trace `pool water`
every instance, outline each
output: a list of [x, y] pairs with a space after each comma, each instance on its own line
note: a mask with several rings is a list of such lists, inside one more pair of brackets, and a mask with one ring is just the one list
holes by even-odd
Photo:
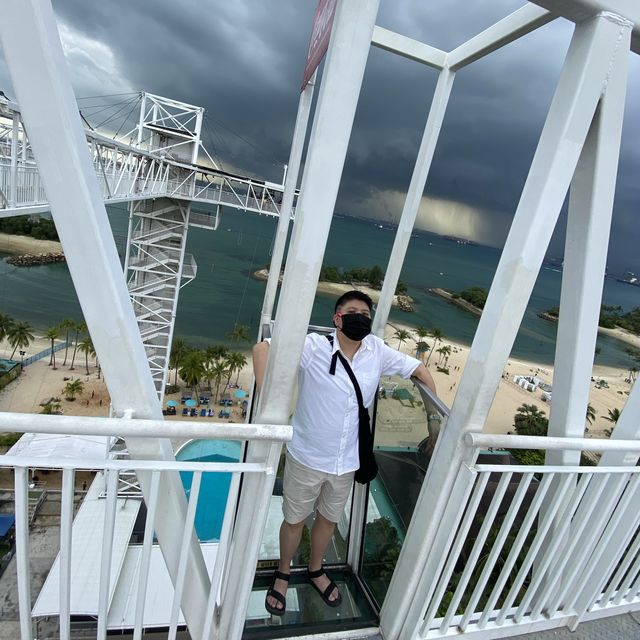
[[[201, 542], [219, 541], [222, 525], [232, 474], [228, 473], [210, 473], [203, 473], [195, 520], [195, 526], [198, 537]], [[176, 454], [176, 459], [183, 461], [214, 462], [238, 462], [241, 454], [241, 442], [234, 441], [193, 440], [182, 447]], [[193, 474], [192, 472], [180, 472], [181, 478], [188, 499], [189, 498]]]

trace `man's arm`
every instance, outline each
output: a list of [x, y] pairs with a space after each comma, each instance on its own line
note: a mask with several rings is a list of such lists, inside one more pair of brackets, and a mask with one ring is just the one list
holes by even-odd
[[435, 383], [430, 373], [424, 364], [420, 363], [410, 376], [416, 378], [425, 384], [433, 393], [437, 395]]
[[253, 360], [254, 375], [255, 377], [257, 390], [260, 391], [263, 382], [268, 356], [270, 346], [268, 342], [264, 341], [254, 345], [252, 352]]

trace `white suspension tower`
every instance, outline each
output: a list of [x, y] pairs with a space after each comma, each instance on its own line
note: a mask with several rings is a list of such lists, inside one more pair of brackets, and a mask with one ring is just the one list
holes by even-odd
[[[197, 266], [193, 256], [184, 253], [189, 225], [215, 231], [218, 222], [219, 204], [214, 215], [191, 214], [191, 203], [163, 197], [132, 202], [129, 206], [129, 223], [125, 270], [129, 290], [156, 389], [161, 400], [165, 389], [176, 312], [180, 288], [196, 278]], [[161, 148], [165, 157], [192, 165], [197, 163], [204, 109], [151, 94], [143, 92], [137, 135], [137, 146], [148, 151], [156, 152]], [[182, 185], [196, 179], [194, 172], [174, 166], [164, 169], [172, 173], [166, 177], [171, 184]]]

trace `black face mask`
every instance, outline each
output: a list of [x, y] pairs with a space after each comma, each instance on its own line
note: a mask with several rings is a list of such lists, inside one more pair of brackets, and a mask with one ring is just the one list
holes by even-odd
[[346, 314], [341, 316], [342, 322], [342, 331], [347, 338], [356, 341], [360, 341], [371, 332], [371, 319], [363, 314], [353, 313], [351, 314]]

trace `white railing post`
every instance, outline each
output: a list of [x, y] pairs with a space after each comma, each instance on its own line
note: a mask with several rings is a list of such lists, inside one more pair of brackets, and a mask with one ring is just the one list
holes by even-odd
[[28, 468], [16, 468], [14, 472], [15, 476], [15, 529], [16, 551], [16, 570], [18, 590], [18, 598], [21, 640], [33, 640], [33, 627], [31, 615], [32, 604], [31, 599], [31, 575], [29, 563], [30, 550], [29, 535], [29, 521], [28, 498], [29, 494], [28, 475]]

